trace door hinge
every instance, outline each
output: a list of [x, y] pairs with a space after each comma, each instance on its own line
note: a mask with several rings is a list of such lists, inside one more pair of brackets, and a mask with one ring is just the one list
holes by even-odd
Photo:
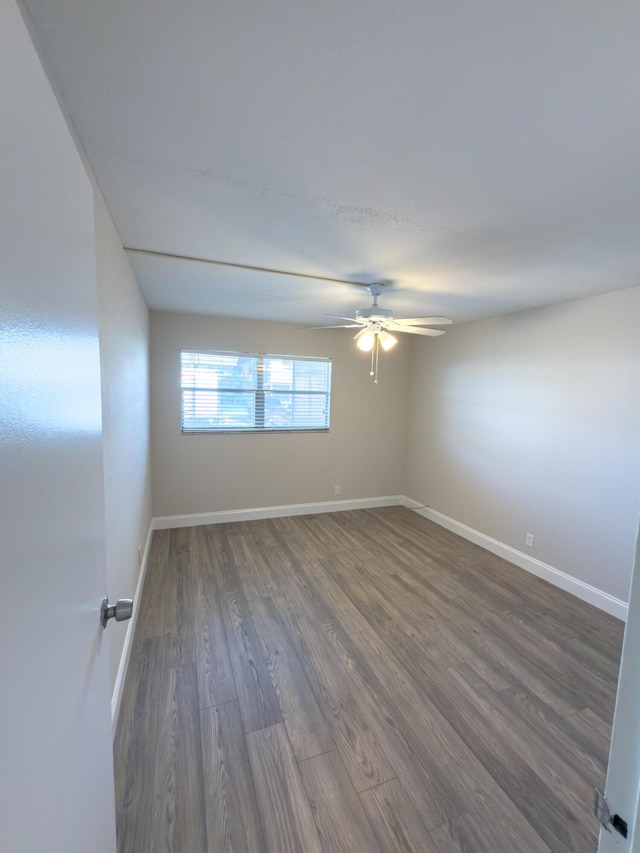
[[594, 809], [594, 815], [607, 832], [611, 832], [611, 827], [627, 839], [627, 823], [617, 814], [612, 816], [610, 810], [608, 803], [604, 795], [599, 789], [595, 788]]

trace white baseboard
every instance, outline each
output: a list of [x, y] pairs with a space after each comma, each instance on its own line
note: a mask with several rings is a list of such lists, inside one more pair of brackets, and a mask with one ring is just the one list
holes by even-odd
[[153, 518], [152, 525], [154, 530], [252, 520], [362, 509], [389, 506], [406, 505], [406, 497], [401, 495], [321, 502], [230, 510], [217, 511], [205, 513], [158, 517]]
[[406, 498], [404, 505], [438, 524], [504, 559], [591, 604], [617, 618], [626, 621], [628, 606], [625, 602], [614, 597], [609, 594], [503, 543], [410, 498]]
[[128, 623], [111, 701], [112, 733], [115, 736], [123, 689], [127, 672], [137, 618], [137, 614], [147, 567], [149, 552], [154, 528], [152, 519], [147, 536], [140, 564], [140, 568], [134, 596], [134, 605], [132, 617]]
[[[381, 496], [381, 497], [228, 510], [182, 515], [156, 517], [152, 519], [150, 534], [154, 530], [301, 515], [402, 505], [412, 509], [427, 518], [498, 556], [622, 620], [626, 622], [628, 605], [607, 593], [447, 516], [408, 497], [401, 495]], [[121, 689], [121, 673], [123, 681], [134, 626], [131, 620], [122, 659], [111, 708], [116, 709], [115, 720]], [[150, 540], [149, 535], [142, 567], [146, 568], [146, 558]], [[138, 596], [145, 570], [140, 573]]]

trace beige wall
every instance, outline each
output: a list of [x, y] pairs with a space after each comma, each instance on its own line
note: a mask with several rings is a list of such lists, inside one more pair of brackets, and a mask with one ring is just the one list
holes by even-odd
[[[102, 397], [107, 581], [107, 592], [111, 600], [134, 595], [139, 572], [138, 547], [145, 545], [151, 521], [151, 500], [149, 426], [148, 312], [110, 216], [100, 195], [96, 191], [95, 214], [97, 279], [98, 283]], [[114, 623], [104, 635], [109, 645], [112, 690], [115, 684], [128, 623]]]
[[[406, 494], [442, 513], [620, 599], [627, 600], [640, 504], [640, 287], [454, 328], [434, 346], [419, 340], [414, 343], [410, 396]], [[531, 532], [536, 536], [533, 552], [525, 547], [525, 534]]]
[[[288, 324], [155, 312], [151, 312], [151, 420], [154, 516], [164, 516], [334, 500], [334, 485], [342, 486], [340, 500], [402, 493], [404, 465], [409, 343], [405, 337], [391, 353], [381, 355], [380, 382], [376, 386], [368, 374], [368, 357], [356, 350], [351, 335], [342, 331], [309, 331]], [[188, 347], [286, 354], [327, 356], [333, 359], [330, 433], [307, 434], [181, 435], [180, 427], [179, 350]]]

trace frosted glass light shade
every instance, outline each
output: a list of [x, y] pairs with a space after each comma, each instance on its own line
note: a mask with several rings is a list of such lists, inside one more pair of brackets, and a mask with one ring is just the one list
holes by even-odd
[[379, 338], [380, 344], [385, 351], [390, 350], [397, 342], [397, 338], [384, 331], [379, 334]]
[[365, 352], [369, 352], [373, 348], [375, 337], [373, 333], [367, 330], [358, 336], [357, 346], [361, 351]]

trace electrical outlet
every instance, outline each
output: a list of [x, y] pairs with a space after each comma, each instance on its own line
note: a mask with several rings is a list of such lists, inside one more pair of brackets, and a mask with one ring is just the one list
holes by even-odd
[[340, 496], [341, 494], [341, 486], [339, 485], [335, 485], [334, 488], [334, 496]]
[[529, 533], [527, 533], [525, 538], [525, 542], [527, 547], [532, 548], [534, 547], [534, 542], [535, 538], [533, 534]]

